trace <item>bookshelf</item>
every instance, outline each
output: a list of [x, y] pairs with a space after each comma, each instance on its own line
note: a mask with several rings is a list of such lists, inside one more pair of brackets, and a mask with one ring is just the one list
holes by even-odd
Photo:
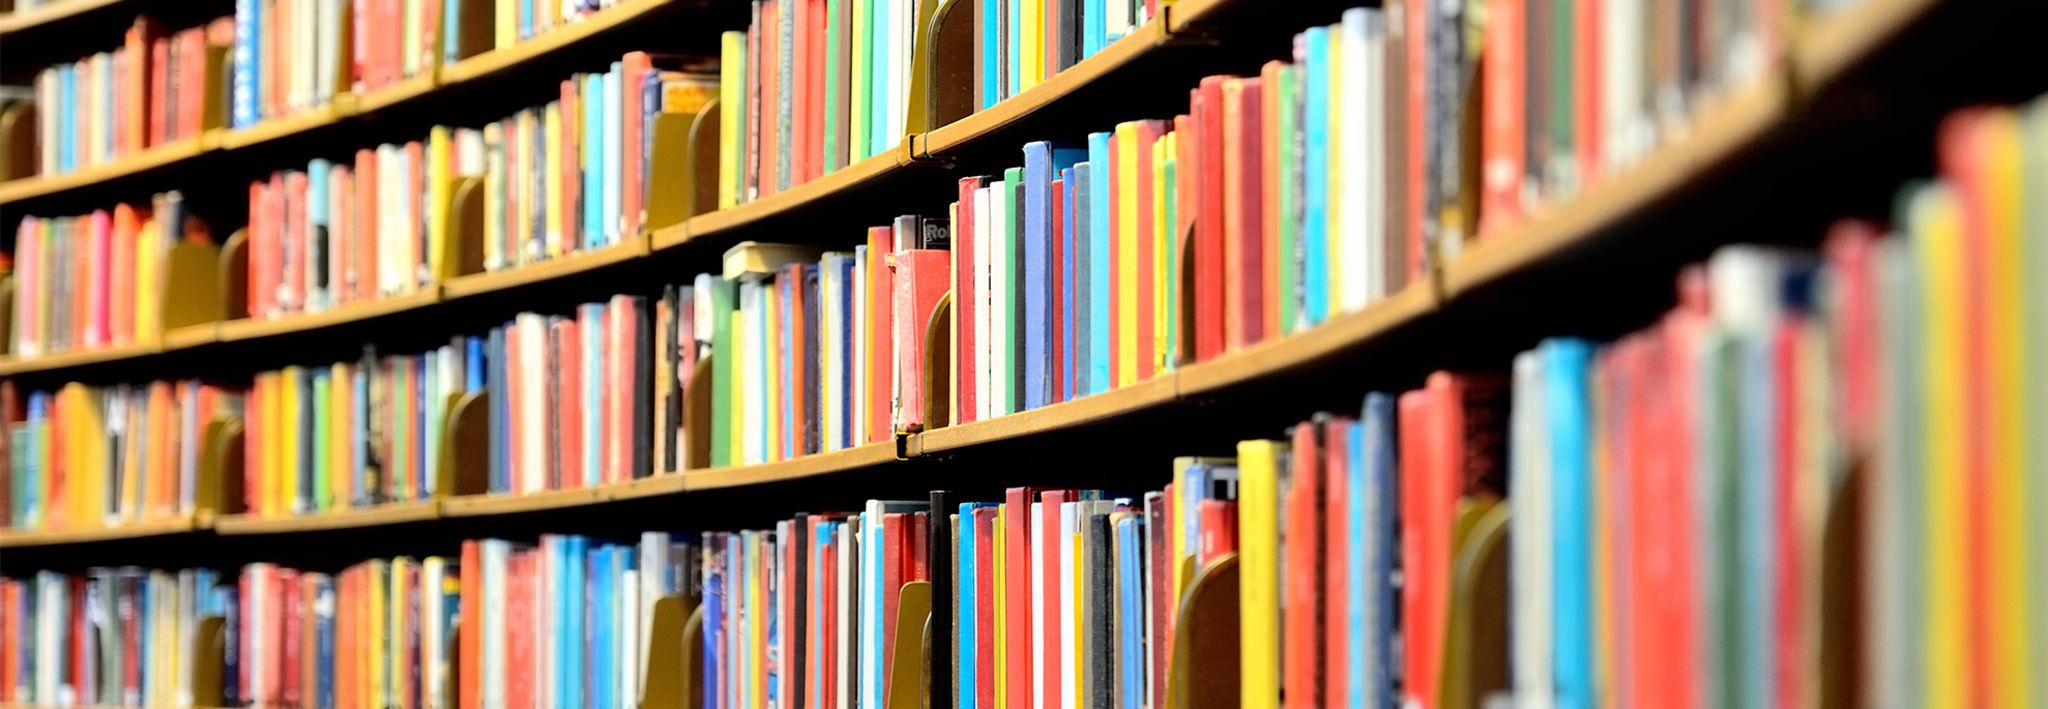
[[41, 28], [81, 15], [110, 8], [134, 0], [66, 0], [31, 11], [18, 11], [0, 15], [0, 39], [10, 34]]
[[[734, 493], [772, 494], [792, 484], [833, 477], [854, 485], [996, 456], [1067, 433], [1148, 430], [1135, 419], [1168, 411], [1188, 411], [1281, 381], [1335, 368], [1363, 350], [1379, 352], [1423, 336], [1428, 343], [1511, 342], [1515, 336], [1461, 332], [1504, 295], [1543, 302], [1547, 294], [1523, 284], [1625, 243], [1638, 244], [1674, 221], [1673, 205], [1717, 197], [1731, 171], [1759, 171], [1815, 157], [1803, 140], [1844, 117], [1823, 98], [1943, 2], [1939, 0], [1871, 0], [1826, 22], [1795, 27], [1785, 64], [1756, 84], [1696, 107], [1686, 132], [1594, 189], [1479, 239], [1390, 296], [1316, 326], [1102, 393], [990, 419], [897, 435], [889, 440], [764, 464], [696, 469], [626, 482], [521, 495], [489, 495], [445, 485], [440, 498], [310, 516], [266, 518], [224, 512], [103, 529], [0, 533], [0, 549], [114, 548], [132, 542], [234, 537], [259, 543], [340, 542], [367, 529], [536, 528], [547, 513], [576, 511], [583, 520], [613, 509], [720, 504]], [[1075, 95], [1130, 76], [1146, 62], [1208, 43], [1205, 23], [1246, 8], [1251, 0], [1181, 0], [1158, 20], [1032, 89], [989, 108], [910, 133], [891, 149], [766, 198], [696, 214], [624, 239], [620, 244], [501, 272], [454, 270], [417, 294], [275, 320], [234, 320], [171, 328], [156, 342], [23, 360], [0, 358], [0, 376], [54, 379], [91, 367], [148, 360], [198, 350], [228, 359], [278, 345], [289, 337], [338, 332], [412, 315], [459, 331], [488, 299], [519, 299], [574, 279], [658, 271], [745, 240], [779, 238], [778, 231], [834, 222], [839, 207], [946, 177], [951, 167], [1012, 146], [1023, 127], [1078, 111]], [[538, 57], [602, 35], [668, 2], [626, 2], [562, 34], [513, 52], [480, 55], [376, 94], [338, 103], [332, 112], [209, 137], [216, 142], [181, 158], [148, 154], [149, 166], [120, 165], [45, 186], [0, 185], [0, 204], [76, 191], [214, 151], [249, 151], [268, 141], [318, 134], [337, 125], [469, 82], [515, 74]], [[1240, 558], [1229, 554], [1207, 568], [1188, 570], [1193, 590], [1178, 613], [1186, 632], [1176, 639], [1166, 706], [1215, 706], [1239, 691], [1236, 659]], [[655, 654], [644, 669], [651, 703], [700, 696], [702, 678], [661, 672], [658, 663], [695, 667], [704, 618], [690, 598], [664, 598], [654, 609], [655, 634], [680, 637], [681, 658]], [[901, 590], [905, 616], [889, 651], [901, 667], [944, 662], [916, 640], [935, 600], [932, 589], [912, 583]], [[1475, 522], [1488, 545], [1475, 563], [1505, 574], [1505, 512]], [[1453, 620], [1450, 652], [1461, 656], [1490, 641], [1486, 617]], [[908, 706], [927, 678], [901, 672], [891, 679], [896, 705]], [[480, 465], [474, 450], [450, 452], [436, 464], [439, 476]], [[1828, 515], [1829, 548], [1850, 544], [1842, 517]], [[1607, 294], [1620, 299], [1642, 295], [1634, 285], [1614, 285]], [[1840, 587], [1844, 570], [1830, 568], [1829, 583]]]

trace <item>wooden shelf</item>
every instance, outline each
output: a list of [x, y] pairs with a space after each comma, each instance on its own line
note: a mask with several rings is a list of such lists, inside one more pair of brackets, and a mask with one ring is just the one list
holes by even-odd
[[0, 183], [0, 205], [75, 189], [137, 174], [196, 157], [218, 145], [220, 137], [210, 131], [195, 137], [150, 148], [130, 157], [109, 163], [87, 167], [73, 172], [55, 175], [29, 177]]
[[205, 323], [170, 330], [164, 334], [162, 350], [167, 351], [189, 349], [217, 342], [219, 334], [219, 323]]
[[448, 499], [444, 506], [444, 514], [449, 517], [470, 517], [520, 513], [569, 508], [598, 503], [608, 499], [605, 486], [548, 491], [522, 495], [485, 495], [465, 496]]
[[263, 518], [245, 514], [226, 516], [216, 521], [213, 528], [220, 535], [284, 534], [393, 525], [416, 522], [438, 518], [442, 512], [440, 499], [416, 502], [388, 504], [364, 508], [352, 508], [319, 515], [275, 518]]
[[1476, 245], [1447, 265], [1442, 274], [1446, 296], [1452, 298], [1535, 264], [1585, 240], [1600, 236], [1610, 225], [1677, 193], [1700, 173], [1759, 141], [1766, 133], [1789, 120], [1789, 91], [1781, 77], [1736, 93], [1705, 107], [1680, 141], [1666, 145], [1635, 166], [1610, 177], [1577, 198], [1541, 212], [1496, 234], [1483, 234]]
[[443, 299], [451, 300], [511, 289], [567, 277], [644, 257], [648, 254], [648, 240], [643, 237], [634, 237], [615, 245], [595, 250], [576, 253], [507, 270], [473, 274], [452, 279], [443, 286]]
[[1051, 431], [1082, 426], [1102, 420], [1170, 403], [1176, 399], [1174, 372], [1166, 372], [1149, 380], [1121, 388], [1035, 409], [925, 432], [912, 436], [906, 444], [907, 456], [915, 458]]
[[692, 217], [681, 225], [656, 232], [653, 238], [653, 250], [660, 251], [674, 248], [689, 241], [731, 230], [739, 229], [776, 216], [804, 210], [818, 200], [851, 190], [905, 168], [907, 145], [875, 155], [811, 181], [754, 201]]
[[0, 37], [119, 4], [127, 0], [66, 0], [65, 2], [55, 3], [30, 11], [17, 11], [0, 15]]
[[550, 54], [563, 48], [577, 44], [603, 32], [670, 5], [673, 0], [627, 0], [586, 17], [581, 21], [559, 27], [508, 49], [489, 51], [442, 69], [440, 83], [445, 86], [475, 80]]
[[198, 516], [150, 521], [129, 525], [41, 531], [22, 531], [10, 529], [0, 529], [0, 549], [63, 545], [132, 539], [190, 533], [207, 528], [208, 519]]
[[354, 96], [352, 107], [348, 109], [348, 115], [355, 115], [371, 113], [430, 94], [440, 86], [437, 72], [429, 71], [420, 75], [362, 95]]
[[860, 445], [851, 448], [777, 462], [717, 469], [687, 471], [674, 477], [682, 478], [682, 488], [686, 491], [700, 491], [740, 487], [826, 475], [892, 463], [898, 460], [895, 440]]
[[309, 110], [289, 116], [267, 119], [251, 127], [228, 131], [223, 138], [221, 147], [226, 150], [239, 150], [286, 137], [310, 132], [337, 124], [352, 115], [352, 99], [337, 96], [328, 106]]
[[429, 286], [420, 292], [381, 300], [342, 306], [324, 312], [292, 315], [275, 319], [240, 319], [219, 323], [218, 340], [225, 343], [253, 340], [328, 328], [386, 316], [424, 307], [440, 301], [439, 286]]
[[8, 376], [78, 367], [149, 356], [161, 350], [155, 343], [131, 343], [123, 345], [63, 352], [22, 359], [10, 358], [0, 360], [0, 376]]
[[1834, 16], [1824, 17], [1793, 34], [1789, 49], [1791, 65], [1802, 86], [1816, 86], [1836, 81], [1859, 60], [1872, 54], [1944, 0], [1864, 0], [1859, 4], [1841, 10]]
[[914, 153], [921, 156], [943, 156], [957, 151], [1039, 111], [1108, 74], [1135, 61], [1165, 42], [1168, 37], [1164, 22], [1153, 22], [1142, 26], [1133, 34], [1117, 40], [1101, 51], [1052, 76], [1035, 86], [996, 104], [920, 136]]
[[1339, 316], [1318, 326], [1206, 361], [1186, 366], [1174, 371], [1176, 395], [1182, 397], [1202, 395], [1306, 366], [1339, 355], [1345, 350], [1373, 340], [1396, 328], [1426, 318], [1439, 303], [1434, 285], [1427, 281], [1416, 281], [1398, 293], [1369, 305], [1363, 310]]

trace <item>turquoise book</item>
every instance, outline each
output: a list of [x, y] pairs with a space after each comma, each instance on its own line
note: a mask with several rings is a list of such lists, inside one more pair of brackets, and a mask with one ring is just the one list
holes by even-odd
[[[1329, 149], [1304, 150], [1301, 208], [1303, 214], [1298, 235], [1303, 264], [1301, 322], [1311, 327], [1326, 320], [1329, 314], [1328, 244], [1327, 240]], [[1328, 146], [1330, 88], [1329, 30], [1325, 27], [1312, 27], [1304, 33], [1303, 102], [1302, 139], [1306, 146]]]
[[1552, 654], [1557, 705], [1561, 709], [1592, 709], [1596, 698], [1594, 647], [1597, 635], [1594, 625], [1594, 539], [1595, 491], [1592, 478], [1590, 376], [1593, 348], [1586, 340], [1551, 339], [1541, 345], [1544, 409], [1549, 441], [1552, 513], [1550, 520], [1555, 537], [1552, 555], [1555, 648]]
[[[1111, 382], [1110, 331], [1110, 309], [1114, 301], [1107, 259], [1110, 253], [1110, 220], [1112, 212], [1109, 197], [1109, 188], [1113, 178], [1106, 175], [1094, 175], [1087, 199], [1090, 213], [1089, 236], [1089, 251], [1091, 263], [1089, 283], [1091, 315], [1089, 333], [1089, 394], [1107, 391]], [[1112, 134], [1108, 132], [1096, 132], [1088, 135], [1088, 163], [1094, 166], [1110, 166], [1110, 142]]]

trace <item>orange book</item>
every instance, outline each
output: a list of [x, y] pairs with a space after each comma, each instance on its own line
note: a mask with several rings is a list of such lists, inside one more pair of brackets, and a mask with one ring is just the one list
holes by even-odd
[[823, 71], [822, 62], [814, 66], [811, 62], [811, 53], [822, 28], [814, 28], [813, 2], [809, 0], [784, 0], [781, 10], [793, 14], [791, 85], [783, 89], [789, 93], [792, 108], [790, 129], [791, 135], [787, 141], [790, 153], [788, 182], [793, 186], [811, 178], [811, 164], [817, 157], [811, 141], [816, 118], [813, 114], [822, 110], [822, 96], [814, 98], [811, 90], [814, 82], [814, 75]]
[[459, 628], [467, 630], [458, 634], [457, 689], [457, 709], [482, 709], [482, 689], [480, 685], [482, 654], [482, 608], [484, 601], [482, 590], [482, 571], [480, 545], [476, 539], [464, 540], [461, 546], [459, 585]]
[[1224, 333], [1226, 349], [1240, 349], [1263, 339], [1264, 290], [1261, 224], [1263, 214], [1259, 181], [1262, 173], [1259, 137], [1262, 130], [1260, 119], [1260, 80], [1256, 78], [1233, 78], [1225, 80], [1222, 87], [1222, 171], [1224, 202], [1223, 210], [1224, 312]]
[[1321, 635], [1334, 628], [1320, 624], [1325, 577], [1332, 574], [1322, 555], [1321, 482], [1321, 426], [1316, 422], [1296, 424], [1292, 437], [1291, 472], [1283, 494], [1285, 535], [1283, 553], [1287, 570], [1283, 577], [1283, 615], [1282, 686], [1286, 709], [1313, 709], [1332, 704], [1334, 697], [1321, 697], [1318, 673], [1329, 666], [1322, 656]]
[[[1486, 0], [1488, 30], [1481, 70], [1482, 107], [1481, 118], [1482, 200], [1478, 233], [1484, 237], [1520, 220], [1525, 148], [1525, 82], [1523, 40], [1523, 0]], [[1590, 113], [1581, 106], [1578, 113]], [[1599, 42], [1581, 42], [1592, 46]]]
[[582, 194], [582, 134], [578, 127], [582, 117], [581, 81], [578, 77], [561, 81], [559, 97], [560, 121], [558, 125], [559, 131], [553, 138], [559, 142], [561, 155], [559, 174], [554, 177], [561, 182], [561, 199], [560, 222], [557, 226], [560, 232], [562, 253], [581, 251], [587, 236], [582, 234], [581, 207], [585, 204]]
[[1572, 61], [1574, 76], [1570, 79], [1575, 92], [1573, 114], [1575, 121], [1573, 140], [1577, 153], [1577, 182], [1581, 190], [1595, 182], [1599, 176], [1603, 150], [1601, 117], [1602, 111], [1602, 41], [1597, 40], [1601, 35], [1601, 2], [1583, 1], [1575, 3], [1574, 34], [1579, 39], [1573, 48], [1575, 56]]
[[137, 17], [124, 36], [125, 66], [120, 80], [124, 112], [117, 116], [120, 149], [126, 154], [138, 152], [146, 146], [151, 118], [161, 111], [156, 103], [159, 99], [150, 93], [150, 83], [154, 69], [150, 63], [161, 31], [156, 22], [147, 17]]
[[176, 462], [179, 438], [176, 434], [177, 416], [173, 387], [170, 382], [160, 380], [150, 384], [148, 403], [146, 409], [148, 418], [146, 471], [150, 499], [145, 500], [146, 516], [160, 518], [173, 516], [177, 511], [180, 493]]
[[350, 268], [354, 273], [351, 290], [355, 299], [365, 301], [375, 299], [378, 294], [378, 245], [379, 237], [374, 228], [379, 211], [376, 154], [375, 149], [359, 149], [356, 154], [355, 165], [358, 223], [362, 228], [354, 242], [355, 251], [349, 255], [352, 261]]
[[133, 343], [136, 333], [137, 318], [146, 315], [137, 312], [136, 282], [138, 259], [148, 257], [137, 253], [139, 236], [147, 216], [146, 212], [126, 203], [115, 206], [113, 214], [113, 238], [108, 256], [112, 260], [108, 309], [112, 343]]
[[1134, 195], [1124, 195], [1125, 199], [1135, 203], [1137, 232], [1132, 238], [1135, 243], [1136, 302], [1135, 329], [1139, 334], [1135, 339], [1136, 377], [1133, 383], [1151, 379], [1159, 365], [1152, 330], [1155, 319], [1155, 308], [1164, 307], [1155, 296], [1155, 280], [1165, 277], [1155, 266], [1157, 262], [1155, 231], [1154, 194], [1152, 159], [1153, 147], [1166, 131], [1166, 122], [1155, 120], [1136, 121], [1136, 144], [1129, 154], [1135, 157], [1135, 164], [1129, 168], [1134, 172]]
[[2012, 120], [1986, 109], [1960, 111], [1943, 122], [1938, 135], [1938, 157], [1942, 174], [1955, 185], [1961, 231], [1960, 254], [1960, 313], [1927, 313], [1929, 318], [1960, 317], [1961, 331], [1961, 469], [1947, 472], [1960, 477], [1962, 498], [1962, 549], [1940, 549], [1934, 553], [1961, 555], [1963, 573], [1960, 603], [1962, 618], [1962, 695], [1966, 706], [1990, 706], [1998, 703], [1993, 693], [1993, 614], [1991, 540], [1993, 458], [1999, 418], [1992, 376], [1997, 369], [1992, 350], [1993, 304], [1991, 256], [1993, 252], [1992, 191], [2005, 186], [1991, 184], [1994, 121]]
[[868, 234], [868, 327], [869, 401], [860, 403], [866, 406], [869, 419], [869, 441], [878, 442], [892, 438], [890, 400], [893, 388], [893, 309], [887, 305], [892, 302], [894, 287], [889, 265], [892, 257], [892, 226], [870, 227]]
[[1262, 330], [1270, 336], [1283, 332], [1281, 300], [1290, 296], [1280, 291], [1291, 279], [1285, 274], [1293, 266], [1280, 260], [1280, 240], [1283, 233], [1283, 220], [1292, 216], [1282, 214], [1281, 191], [1285, 177], [1279, 174], [1282, 150], [1291, 149], [1291, 144], [1282, 146], [1288, 138], [1280, 135], [1281, 111], [1295, 111], [1293, 96], [1282, 96], [1281, 87], [1286, 86], [1280, 75], [1287, 70], [1287, 63], [1276, 60], [1267, 62], [1261, 69], [1261, 85], [1267, 88], [1260, 97], [1261, 129], [1258, 134], [1260, 156], [1261, 228], [1260, 245], [1263, 283]]
[[[559, 383], [557, 398], [563, 412], [580, 410], [583, 399], [583, 348], [577, 319], [566, 318], [553, 324], [550, 328], [556, 350], [558, 379]], [[561, 489], [583, 488], [585, 481], [585, 446], [600, 445], [599, 441], [585, 441], [580, 417], [563, 416], [563, 424], [555, 434], [558, 438], [558, 456], [561, 461]], [[602, 416], [601, 412], [582, 411], [581, 416]]]
[[652, 155], [640, 157], [639, 146], [646, 144], [642, 134], [653, 130], [653, 126], [645, 123], [642, 86], [646, 76], [652, 71], [652, 56], [643, 51], [627, 52], [622, 58], [621, 98], [623, 109], [620, 119], [621, 135], [627, 158], [623, 167], [621, 195], [621, 239], [629, 239], [638, 234], [642, 224], [645, 187], [642, 172], [638, 167], [640, 159], [652, 161]]

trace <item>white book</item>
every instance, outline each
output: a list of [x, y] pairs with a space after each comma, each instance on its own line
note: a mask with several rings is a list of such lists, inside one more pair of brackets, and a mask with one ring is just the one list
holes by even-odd
[[1643, 86], [1644, 33], [1639, 30], [1643, 22], [1644, 0], [1608, 0], [1602, 9], [1609, 14], [1602, 26], [1602, 72], [1600, 93], [1602, 100], [1602, 124], [1607, 133], [1603, 141], [1605, 169], [1611, 173], [1637, 161], [1649, 150], [1652, 135]]
[[910, 49], [913, 41], [911, 27], [914, 22], [910, 7], [915, 0], [884, 0], [885, 26], [885, 71], [877, 80], [883, 82], [883, 90], [877, 93], [888, 100], [885, 117], [885, 142], [875, 147], [878, 153], [890, 151], [905, 133]]
[[[604, 186], [603, 199], [604, 214], [613, 216], [605, 221], [605, 244], [618, 244], [624, 236], [624, 221], [622, 169], [626, 163], [623, 142], [622, 63], [614, 61], [602, 81], [603, 93], [601, 120], [603, 166], [602, 181]], [[634, 146], [636, 156], [640, 146]]]
[[878, 663], [884, 650], [880, 626], [883, 610], [880, 593], [883, 544], [876, 542], [881, 538], [882, 502], [870, 499], [861, 518], [862, 557], [859, 571], [861, 580], [860, 633], [860, 707], [883, 707], [883, 687], [880, 678], [881, 670]]
[[523, 366], [517, 374], [523, 379], [521, 389], [523, 401], [515, 402], [523, 433], [518, 440], [521, 456], [520, 480], [513, 481], [520, 492], [531, 493], [544, 490], [547, 477], [549, 436], [546, 429], [547, 401], [544, 393], [549, 368], [544, 356], [549, 330], [545, 316], [523, 312], [517, 318], [515, 326], [519, 329], [519, 344]]
[[508, 541], [487, 538], [480, 543], [481, 586], [483, 606], [481, 610], [481, 671], [478, 679], [484, 706], [503, 707], [506, 700], [504, 694], [506, 683], [506, 626], [507, 568], [511, 549]]
[[1364, 189], [1362, 205], [1372, 218], [1363, 219], [1364, 241], [1372, 266], [1368, 272], [1370, 283], [1360, 308], [1379, 298], [1388, 296], [1393, 289], [1386, 276], [1390, 267], [1401, 268], [1404, 264], [1389, 264], [1388, 243], [1390, 238], [1385, 217], [1391, 166], [1397, 164], [1386, 152], [1387, 136], [1385, 90], [1387, 39], [1386, 15], [1378, 9], [1361, 8], [1345, 13], [1346, 27], [1350, 27], [1354, 13], [1362, 26], [1364, 51], [1360, 66], [1362, 71], [1349, 77], [1350, 92], [1363, 95], [1362, 125], [1364, 134], [1361, 148]]
[[443, 597], [440, 591], [446, 570], [445, 558], [428, 557], [422, 560], [419, 582], [421, 668], [420, 666], [423, 704], [430, 709], [437, 709], [444, 694], [448, 678], [446, 656], [445, 638], [442, 632], [440, 619], [444, 617]]
[[[1077, 532], [1082, 502], [1065, 502], [1060, 505], [1060, 527], [1058, 536], [1060, 564], [1059, 593], [1060, 617], [1052, 620], [1058, 623], [1063, 658], [1078, 658], [1079, 640], [1076, 635], [1075, 623], [1080, 617], [1076, 594], [1064, 592], [1075, 587], [1077, 558], [1072, 540]], [[1061, 709], [1079, 709], [1078, 696], [1080, 688], [1078, 674], [1060, 667], [1061, 693], [1058, 705]]]
[[[641, 535], [637, 550], [638, 573], [633, 575], [633, 583], [624, 585], [635, 590], [636, 598], [630, 605], [633, 620], [622, 627], [633, 628], [637, 641], [634, 645], [631, 666], [639, 667], [639, 659], [650, 655], [653, 635], [651, 626], [654, 604], [668, 592], [663, 582], [665, 571], [673, 562], [670, 535], [664, 532], [646, 532]], [[630, 685], [631, 691], [620, 695], [641, 698], [645, 691], [644, 677]]]
[[[189, 639], [195, 637], [199, 614], [198, 610], [200, 590], [196, 571], [188, 569], [177, 572], [175, 587], [176, 599], [174, 624], [178, 638]], [[174, 676], [173, 701], [182, 707], [193, 704], [193, 683], [197, 657], [185, 657], [181, 654], [172, 665]], [[180, 642], [180, 647], [188, 647], [186, 643]]]
[[841, 325], [841, 307], [839, 290], [843, 283], [839, 270], [845, 258], [840, 252], [822, 254], [819, 281], [820, 301], [819, 322], [819, 347], [821, 354], [821, 405], [823, 409], [820, 416], [822, 449], [828, 452], [842, 448], [841, 434], [843, 427], [840, 414], [844, 399], [843, 383], [839, 365], [844, 362], [839, 334]]
[[336, 91], [335, 84], [341, 55], [340, 40], [340, 29], [346, 18], [341, 0], [314, 0], [318, 13], [316, 21], [317, 45], [314, 50], [316, 61], [314, 69], [313, 104], [325, 105]]
[[976, 368], [976, 420], [985, 420], [992, 417], [995, 355], [991, 333], [991, 320], [994, 316], [991, 284], [991, 226], [994, 221], [990, 216], [991, 195], [989, 186], [974, 190], [973, 248], [974, 253], [971, 276], [973, 294], [977, 310], [974, 323], [977, 351]]
[[[1012, 228], [1010, 221], [992, 213], [989, 219], [988, 249], [989, 287], [988, 310], [990, 318], [987, 344], [982, 346], [982, 351], [990, 354], [989, 381], [990, 411], [991, 417], [1007, 414], [1011, 382], [1003, 373], [1010, 371], [1010, 350], [997, 344], [1015, 327], [1008, 292], [1012, 265], [1007, 253], [997, 247], [1005, 243]], [[1004, 181], [996, 180], [986, 190], [990, 209], [995, 211], [1002, 203], [1002, 194], [1009, 188]]]
[[[1044, 580], [1048, 572], [1042, 534], [1032, 533], [1028, 541], [1031, 551], [1030, 567], [1029, 612], [1031, 619], [1031, 632], [1029, 645], [1035, 649], [1044, 635], [1045, 625], [1049, 620], [1044, 614]], [[1042, 652], [1032, 651], [1029, 658], [1032, 670], [1033, 709], [1048, 709], [1054, 704], [1051, 698], [1037, 688], [1043, 688], [1046, 670]], [[1029, 504], [1028, 526], [1036, 532], [1036, 526], [1042, 519], [1044, 503], [1033, 501]]]
[[618, 697], [638, 702], [644, 689], [644, 673], [640, 671], [644, 662], [649, 634], [643, 625], [650, 616], [642, 611], [652, 604], [642, 605], [646, 597], [643, 579], [658, 576], [650, 567], [648, 572], [632, 569], [620, 571], [615, 585], [616, 597], [607, 600], [617, 610], [618, 628], [627, 632], [612, 632], [616, 629], [596, 629], [595, 636], [602, 637], [610, 631], [615, 643], [616, 663], [615, 692]]
[[1134, 19], [1129, 0], [1106, 0], [1105, 7], [1105, 33], [1107, 41], [1114, 41], [1129, 33]]
[[1513, 607], [1542, 611], [1512, 614], [1511, 650], [1516, 706], [1528, 709], [1545, 709], [1556, 703], [1553, 661], [1555, 649], [1553, 601], [1555, 585], [1553, 511], [1553, 481], [1547, 421], [1545, 416], [1544, 365], [1542, 353], [1533, 350], [1520, 353], [1514, 360], [1513, 405], [1511, 409], [1510, 458], [1511, 549], [1514, 561], [1510, 577]]

